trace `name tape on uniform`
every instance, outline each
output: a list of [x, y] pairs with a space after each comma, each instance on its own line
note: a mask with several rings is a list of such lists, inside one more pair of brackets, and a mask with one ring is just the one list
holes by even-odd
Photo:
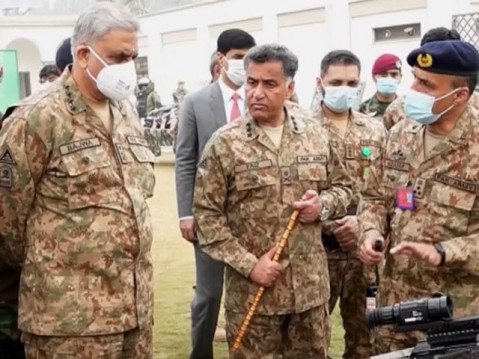
[[59, 147], [61, 155], [66, 155], [82, 150], [89, 148], [97, 147], [100, 146], [100, 140], [96, 137], [93, 138], [76, 141]]
[[235, 166], [235, 172], [243, 172], [251, 170], [262, 169], [272, 167], [272, 161], [270, 160], [263, 160], [261, 161], [251, 162], [240, 165]]
[[477, 193], [478, 191], [479, 185], [475, 183], [466, 181], [443, 174], [439, 173], [438, 173], [434, 175], [434, 180], [436, 181], [452, 187], [458, 189], [473, 193]]
[[361, 139], [360, 141], [360, 145], [363, 146], [369, 146], [381, 148], [382, 147], [380, 142], [378, 141], [367, 139]]
[[405, 172], [409, 172], [410, 168], [410, 166], [408, 163], [401, 161], [389, 160], [385, 160], [384, 165], [385, 167], [401, 171]]
[[304, 156], [297, 156], [297, 163], [301, 164], [314, 163], [320, 163], [324, 164], [327, 162], [327, 158], [326, 155], [308, 155]]
[[127, 136], [127, 140], [129, 144], [138, 145], [146, 147], [149, 147], [148, 141], [144, 138], [135, 136]]

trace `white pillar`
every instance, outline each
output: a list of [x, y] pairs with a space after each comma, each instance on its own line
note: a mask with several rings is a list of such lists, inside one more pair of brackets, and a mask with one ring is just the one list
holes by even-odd
[[349, 49], [351, 44], [349, 1], [347, 0], [326, 0], [325, 3], [326, 34], [326, 38], [322, 39], [328, 43], [328, 51], [336, 49]]

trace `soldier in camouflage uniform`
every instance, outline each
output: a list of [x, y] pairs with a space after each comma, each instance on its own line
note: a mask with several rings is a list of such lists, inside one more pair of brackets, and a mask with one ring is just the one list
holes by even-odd
[[[404, 111], [404, 96], [399, 96], [387, 107], [384, 113], [383, 118], [383, 123], [387, 130], [389, 130], [397, 123], [406, 117]], [[449, 40], [459, 40], [461, 39], [459, 34], [456, 30], [452, 29], [451, 30], [444, 27], [437, 27], [439, 28], [434, 28], [427, 31], [422, 38], [420, 44], [421, 46], [427, 43], [431, 42]], [[479, 99], [474, 93], [474, 102], [479, 104]]]
[[396, 55], [390, 54], [383, 54], [376, 59], [372, 69], [372, 74], [377, 90], [375, 94], [369, 99], [363, 102], [360, 106], [359, 111], [363, 113], [377, 118], [381, 120], [387, 108], [395, 99], [397, 97], [396, 92], [402, 77], [401, 70], [401, 60]]
[[[293, 78], [297, 70], [297, 57], [286, 48], [278, 45], [263, 45], [252, 49], [244, 60], [247, 73], [246, 91], [249, 114], [218, 130], [205, 149], [198, 171], [195, 192], [194, 211], [201, 247], [211, 256], [226, 263], [226, 328], [228, 341], [231, 345], [259, 287], [268, 286], [238, 353], [230, 353], [233, 358], [301, 358], [325, 358], [327, 354], [329, 280], [326, 255], [320, 239], [321, 221], [331, 217], [344, 215], [351, 198], [351, 192], [346, 174], [320, 126], [311, 119], [285, 108], [285, 101], [294, 91]], [[279, 263], [271, 261], [277, 243], [294, 209], [300, 210], [299, 222], [291, 234]]]
[[322, 239], [328, 258], [331, 294], [329, 302], [329, 311], [332, 312], [339, 299], [342, 320], [345, 331], [345, 349], [342, 357], [349, 359], [361, 359], [370, 357], [369, 330], [365, 321], [366, 299], [366, 291], [369, 283], [366, 269], [359, 259], [357, 253], [358, 230], [356, 213], [360, 193], [366, 182], [374, 187], [379, 183], [381, 151], [386, 139], [386, 132], [381, 122], [375, 120], [370, 117], [351, 110], [351, 106], [355, 101], [354, 97], [360, 84], [360, 60], [348, 50], [335, 50], [326, 55], [321, 64], [321, 76], [318, 80], [318, 87], [322, 93], [323, 100], [319, 111], [314, 116], [327, 131], [331, 143], [354, 182], [354, 200], [349, 207], [347, 216], [328, 221], [323, 226]]
[[127, 98], [135, 84], [136, 76], [133, 60], [137, 53], [137, 38], [138, 24], [129, 13], [111, 2], [93, 6], [80, 16], [75, 26], [72, 40], [75, 62], [50, 88], [26, 99], [13, 109], [9, 109], [0, 133], [0, 210], [2, 217], [0, 224], [0, 257], [8, 265], [22, 270], [19, 292], [19, 313], [18, 326], [21, 331], [27, 358], [152, 358], [153, 287], [151, 254], [152, 228], [146, 198], [152, 197], [155, 181], [152, 164], [153, 156], [147, 145], [134, 110]]
[[[470, 101], [470, 97], [477, 83], [477, 73], [479, 69], [479, 54], [473, 46], [458, 39], [429, 43], [411, 52], [408, 57], [408, 62], [413, 68], [415, 78], [412, 87], [405, 100], [405, 108], [409, 121], [401, 121], [391, 131], [386, 145], [383, 163], [383, 178], [379, 188], [367, 187], [361, 206], [360, 220], [361, 236], [361, 257], [367, 264], [376, 264], [386, 255], [386, 260], [379, 288], [378, 301], [381, 306], [429, 296], [435, 292], [442, 292], [451, 296], [454, 304], [454, 314], [458, 317], [479, 313], [479, 267], [477, 259], [479, 244], [479, 159], [479, 114]], [[396, 333], [390, 328], [380, 327], [376, 340], [379, 351], [384, 352], [414, 346], [423, 334], [417, 332], [409, 333]], [[377, 253], [372, 247], [375, 240], [382, 240], [389, 227], [390, 231], [385, 252]]]

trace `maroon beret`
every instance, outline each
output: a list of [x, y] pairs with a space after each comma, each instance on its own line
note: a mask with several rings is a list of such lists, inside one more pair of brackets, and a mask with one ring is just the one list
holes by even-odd
[[372, 74], [374, 75], [385, 72], [389, 70], [401, 70], [401, 62], [400, 58], [392, 54], [383, 54], [377, 58], [373, 66], [372, 70]]

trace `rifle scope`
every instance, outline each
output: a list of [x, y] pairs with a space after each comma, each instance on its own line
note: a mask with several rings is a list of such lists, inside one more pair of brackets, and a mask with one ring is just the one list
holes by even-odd
[[414, 325], [423, 324], [438, 320], [451, 318], [453, 314], [453, 307], [451, 299], [445, 295], [440, 295], [429, 298], [425, 298], [417, 300], [397, 303], [392, 306], [385, 307], [367, 311], [366, 316], [367, 324], [371, 327], [386, 325], [392, 325], [396, 324], [400, 326], [409, 325]]

